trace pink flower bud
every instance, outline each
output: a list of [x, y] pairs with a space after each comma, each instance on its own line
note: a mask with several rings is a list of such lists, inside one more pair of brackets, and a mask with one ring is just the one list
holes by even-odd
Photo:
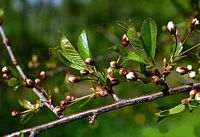
[[121, 44], [125, 47], [129, 45], [129, 40], [126, 34], [123, 34], [121, 41]]

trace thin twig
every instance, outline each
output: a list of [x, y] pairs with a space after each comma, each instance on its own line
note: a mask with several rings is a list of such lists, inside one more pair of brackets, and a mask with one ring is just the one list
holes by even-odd
[[[16, 68], [23, 80], [26, 80], [27, 78], [27, 77], [23, 71], [20, 65], [18, 64], [16, 59], [14, 55], [8, 40], [6, 37], [5, 33], [3, 29], [2, 25], [0, 25], [0, 34], [2, 38], [3, 42], [3, 43], [5, 46], [8, 52], [11, 59], [12, 63]], [[58, 114], [53, 111], [54, 107], [53, 105], [49, 104], [46, 98], [43, 94], [38, 88], [34, 87], [33, 86], [32, 90], [43, 102], [46, 107], [48, 108], [58, 116], [59, 118], [59, 116], [57, 115]]]
[[6, 137], [12, 137], [20, 135], [20, 133], [26, 134], [30, 134], [32, 130], [33, 131], [36, 131], [34, 132], [38, 134], [41, 132], [46, 130], [57, 126], [63, 124], [72, 122], [84, 118], [91, 116], [95, 113], [95, 117], [103, 113], [107, 112], [121, 108], [132, 105], [140, 104], [146, 102], [150, 102], [154, 100], [168, 96], [174, 94], [182, 93], [187, 92], [195, 88], [198, 89], [200, 89], [200, 82], [196, 82], [198, 83], [193, 83], [186, 85], [174, 88], [172, 88], [168, 90], [168, 94], [166, 94], [162, 92], [158, 92], [150, 94], [132, 98], [128, 99], [121, 100], [112, 104], [97, 108], [96, 108], [78, 113], [70, 115], [71, 116], [66, 116], [60, 119], [44, 124], [37, 126], [12, 133], [5, 136]]

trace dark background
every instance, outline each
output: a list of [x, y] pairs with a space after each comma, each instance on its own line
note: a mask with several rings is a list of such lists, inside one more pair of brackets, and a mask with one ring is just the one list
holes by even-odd
[[[198, 0], [103, 0], [0, 0], [1, 7], [4, 9], [4, 26], [6, 33], [10, 40], [14, 52], [18, 61], [28, 76], [35, 78], [40, 70], [52, 70], [56, 60], [51, 58], [48, 52], [48, 48], [57, 46], [59, 43], [59, 31], [63, 32], [70, 40], [74, 44], [76, 44], [78, 36], [83, 29], [87, 30], [89, 42], [93, 56], [98, 60], [98, 65], [102, 68], [108, 68], [109, 62], [117, 57], [114, 53], [108, 51], [108, 48], [115, 44], [120, 42], [121, 35], [126, 31], [117, 25], [115, 21], [127, 21], [131, 18], [139, 32], [142, 21], [148, 17], [152, 17], [156, 21], [158, 26], [157, 59], [160, 66], [163, 55], [167, 56], [170, 48], [173, 44], [173, 40], [168, 32], [162, 30], [169, 20], [173, 20], [180, 28], [179, 34], [185, 34], [188, 30], [188, 23], [190, 18], [198, 14]], [[99, 117], [94, 125], [89, 125], [87, 119], [80, 120], [69, 124], [62, 125], [44, 132], [38, 136], [53, 136], [60, 137], [64, 136], [77, 137], [101, 137], [103, 136], [114, 137], [200, 137], [200, 131], [199, 118], [200, 112], [197, 108], [192, 114], [187, 110], [177, 115], [171, 116], [160, 123], [157, 123], [157, 117], [153, 114], [157, 112], [156, 107], [175, 103], [179, 103], [181, 99], [187, 96], [186, 94], [167, 97], [153, 102], [127, 107], [104, 114]], [[34, 115], [28, 123], [21, 125], [18, 118], [11, 117], [10, 112], [15, 109], [23, 110], [18, 103], [19, 98], [25, 98], [33, 102], [38, 98], [28, 89], [24, 88], [20, 88], [16, 91], [8, 87], [5, 83], [1, 81], [0, 92], [0, 136], [25, 128], [34, 126], [57, 119], [47, 108]], [[89, 85], [85, 82], [73, 85], [68, 85], [64, 84], [64, 80], [67, 69], [47, 79], [48, 86], [52, 93], [54, 104], [58, 104], [61, 99], [66, 95], [82, 96], [88, 93]], [[125, 98], [142, 95], [146, 93], [153, 92], [162, 89], [162, 87], [150, 84], [150, 85], [129, 82], [121, 84], [115, 88], [116, 92], [121, 98]], [[65, 113], [70, 114], [91, 108], [105, 105], [113, 102], [112, 98], [109, 97], [105, 98], [100, 98], [92, 100], [84, 106], [79, 106], [85, 102], [81, 102], [67, 109]], [[168, 79], [170, 86], [177, 86], [194, 81], [184, 76], [180, 76], [175, 72]], [[1, 43], [0, 54], [0, 63], [1, 67], [5, 65], [10, 67], [14, 67], [10, 63], [9, 56]], [[36, 68], [29, 68], [28, 63], [31, 59], [33, 54], [38, 56], [40, 65]], [[196, 65], [190, 58], [179, 63], [183, 65], [191, 64]], [[197, 43], [196, 39], [190, 39], [188, 45]], [[194, 34], [194, 38], [199, 38], [199, 35]]]

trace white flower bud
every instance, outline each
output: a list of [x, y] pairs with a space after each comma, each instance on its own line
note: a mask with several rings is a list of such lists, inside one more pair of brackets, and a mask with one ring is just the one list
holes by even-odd
[[2, 73], [7, 73], [9, 71], [7, 67], [5, 65], [2, 69]]
[[190, 72], [193, 68], [192, 67], [192, 65], [187, 65], [187, 68]]
[[199, 20], [196, 18], [192, 19], [192, 22], [190, 22], [196, 25], [199, 24]]
[[191, 78], [195, 78], [196, 76], [196, 72], [195, 71], [191, 71], [190, 73], [189, 71], [189, 77]]
[[70, 76], [69, 76], [68, 80], [73, 83], [80, 82], [80, 78], [81, 77], [72, 75]]
[[126, 77], [128, 80], [132, 80], [136, 78], [136, 77], [133, 72], [128, 72], [128, 75], [127, 73]]
[[112, 72], [112, 68], [110, 66], [107, 70], [107, 72], [108, 74]]
[[178, 32], [173, 22], [171, 21], [169, 21], [167, 25], [167, 30], [172, 34], [176, 34], [177, 36]]

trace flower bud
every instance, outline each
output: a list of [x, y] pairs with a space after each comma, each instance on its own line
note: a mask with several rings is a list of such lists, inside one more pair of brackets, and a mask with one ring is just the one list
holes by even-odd
[[3, 79], [8, 80], [10, 79], [10, 75], [6, 73], [3, 73], [2, 75]]
[[172, 34], [177, 35], [178, 33], [178, 31], [175, 26], [173, 22], [171, 21], [169, 21], [167, 25], [167, 30]]
[[95, 63], [94, 59], [90, 58], [87, 58], [85, 61], [86, 64], [89, 65], [93, 66]]
[[189, 74], [190, 79], [191, 78], [195, 78], [196, 76], [196, 72], [194, 71], [190, 71]]
[[126, 76], [128, 73], [125, 68], [121, 68], [119, 71], [119, 75], [124, 76]]
[[129, 40], [126, 34], [123, 34], [121, 41], [121, 44], [125, 47], [129, 45]]
[[127, 79], [130, 80], [137, 80], [137, 78], [136, 74], [135, 74], [132, 72], [128, 72], [126, 76]]
[[114, 77], [111, 77], [109, 78], [113, 86], [114, 85], [117, 85], [121, 82], [120, 81], [119, 79]]
[[26, 85], [28, 87], [32, 88], [34, 85], [34, 81], [33, 83], [32, 79], [27, 79], [29, 78], [25, 79]]
[[110, 66], [107, 70], [108, 75], [110, 72], [111, 74], [113, 70]]
[[151, 77], [151, 82], [159, 85], [163, 84], [164, 82], [162, 79], [157, 76], [155, 76], [155, 75]]
[[186, 98], [181, 100], [181, 104], [185, 105], [189, 103], [189, 98]]
[[191, 90], [189, 93], [190, 97], [192, 97], [193, 98], [197, 92], [197, 90], [195, 89]]
[[120, 67], [120, 64], [115, 61], [111, 61], [110, 63], [110, 67], [114, 69], [116, 69]]
[[195, 96], [195, 100], [200, 101], [200, 92], [197, 92]]
[[70, 77], [68, 78], [70, 82], [75, 83], [80, 82], [80, 77], [78, 76], [70, 75], [72, 76], [68, 76]]
[[96, 90], [97, 94], [101, 97], [103, 97], [107, 95], [108, 95], [107, 91], [103, 88], [99, 86], [96, 86]]
[[65, 99], [69, 102], [75, 100], [75, 97], [73, 96], [66, 96], [66, 98]]
[[41, 86], [41, 80], [38, 78], [35, 79], [35, 83], [37, 86]]
[[62, 111], [62, 108], [60, 106], [56, 106], [53, 110], [53, 112], [57, 114], [58, 113]]
[[11, 112], [11, 116], [15, 117], [18, 116], [22, 115], [23, 114], [19, 111], [15, 111], [15, 110]]
[[2, 69], [2, 73], [9, 73], [9, 70], [5, 65]]
[[192, 65], [187, 65], [187, 68], [190, 72], [193, 68]]
[[176, 70], [179, 74], [183, 75], [187, 73], [188, 73], [188, 69], [184, 67], [177, 67]]
[[41, 71], [40, 73], [40, 77], [43, 79], [47, 78], [46, 77], [46, 75], [45, 71]]
[[89, 71], [85, 69], [81, 70], [80, 69], [80, 74], [83, 75], [88, 75], [89, 73]]
[[192, 31], [195, 30], [197, 24], [199, 24], [199, 20], [196, 18], [195, 18], [191, 20], [190, 23], [190, 28]]

